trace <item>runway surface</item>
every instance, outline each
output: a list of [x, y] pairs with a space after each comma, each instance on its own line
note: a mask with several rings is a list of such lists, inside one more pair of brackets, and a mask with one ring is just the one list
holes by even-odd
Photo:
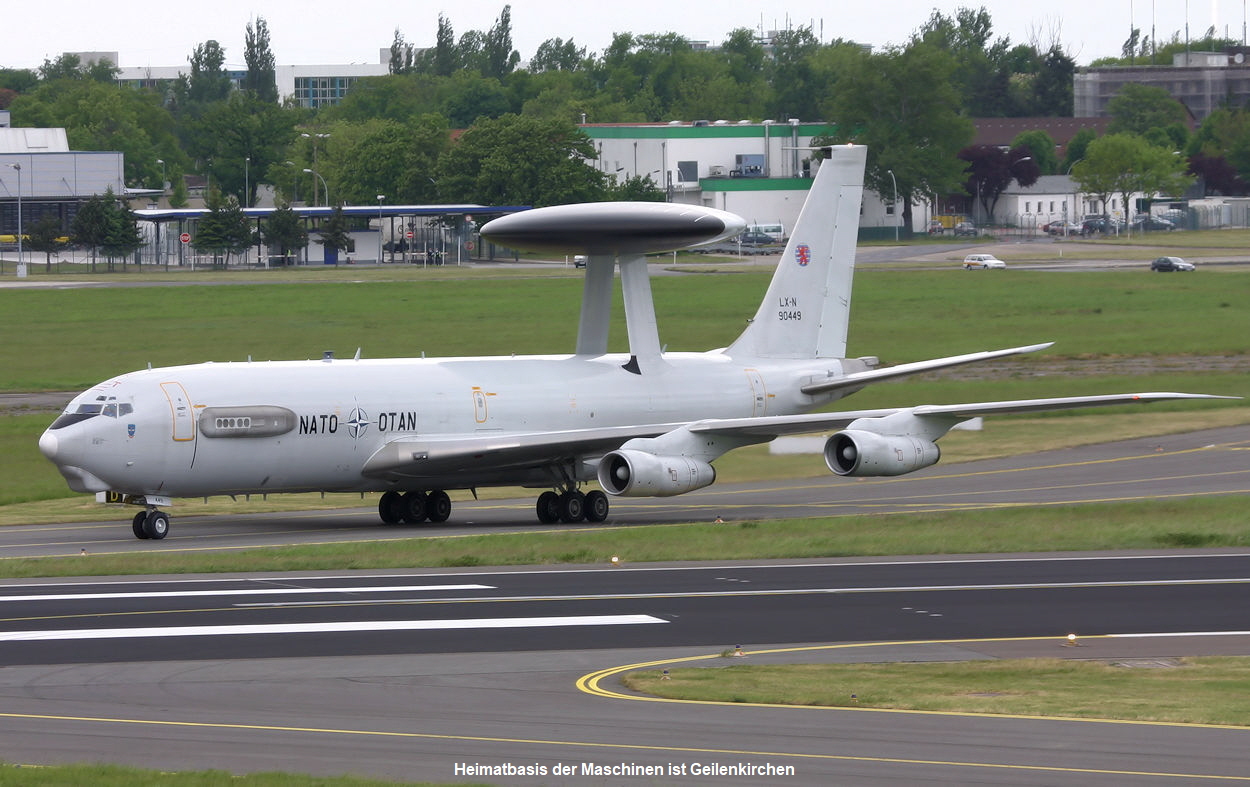
[[[61, 580], [0, 580], [0, 759], [24, 763], [115, 762], [161, 769], [283, 770], [319, 774], [354, 773], [392, 779], [501, 784], [671, 784], [884, 785], [928, 783], [1085, 785], [1231, 783], [1250, 781], [1250, 728], [665, 702], [634, 696], [618, 683], [623, 668], [695, 658], [694, 666], [773, 662], [955, 660], [1039, 656], [1114, 660], [1250, 652], [1250, 550], [1120, 555], [993, 556], [937, 559], [869, 559], [529, 570], [337, 572]], [[671, 501], [615, 501], [612, 524], [965, 508], [1248, 493], [1250, 484], [1250, 426], [937, 468], [899, 479], [857, 481], [831, 478], [706, 490]], [[376, 524], [373, 511], [177, 519], [170, 539], [154, 543], [133, 539], [125, 522], [0, 528], [0, 556], [151, 549], [204, 549], [529, 529], [530, 501], [503, 501], [458, 507], [456, 520], [440, 528], [394, 529]]]
[[[719, 774], [717, 784], [898, 784], [917, 783], [1072, 784], [1184, 783], [1196, 778], [1250, 776], [1250, 729], [656, 702], [623, 697], [614, 673], [595, 681], [594, 673], [624, 665], [706, 655], [705, 665], [777, 660], [948, 660], [1030, 654], [1108, 658], [1146, 652], [1250, 652], [1245, 610], [1250, 602], [1250, 554], [827, 562], [538, 571], [381, 573], [100, 581], [5, 582], [1, 588], [0, 757], [25, 762], [112, 761], [165, 769], [287, 770], [318, 773], [352, 772], [400, 779], [518, 784], [701, 784], [709, 778], [691, 768], [753, 768], [747, 775]], [[814, 643], [884, 641], [880, 647], [764, 653]], [[539, 775], [474, 771], [478, 767], [547, 769]], [[1147, 640], [1094, 634], [1189, 633]], [[1081, 633], [1080, 648], [1062, 647], [1071, 630]], [[741, 645], [745, 657], [715, 658]], [[982, 637], [1037, 638], [985, 642]]]
[[[757, 519], [960, 510], [1012, 506], [1250, 494], [1250, 425], [1117, 442], [987, 461], [939, 465], [897, 478], [843, 478], [828, 474], [816, 478], [744, 484], [719, 484], [674, 498], [613, 499], [608, 526], [700, 521]], [[169, 538], [157, 543], [133, 538], [129, 520], [135, 508], [101, 508], [102, 522], [0, 527], [0, 564], [11, 558], [150, 551], [216, 551], [295, 544], [457, 536], [537, 530], [533, 497], [523, 499], [457, 502], [448, 523], [415, 527], [383, 526], [378, 519], [374, 497], [363, 508], [333, 511], [207, 516], [179, 516], [194, 506], [170, 508], [173, 524]]]

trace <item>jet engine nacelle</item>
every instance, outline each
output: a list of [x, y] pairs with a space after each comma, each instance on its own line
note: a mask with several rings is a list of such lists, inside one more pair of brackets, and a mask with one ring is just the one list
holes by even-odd
[[934, 464], [940, 459], [940, 449], [933, 441], [905, 435], [882, 435], [872, 432], [857, 430], [844, 430], [833, 435], [827, 440], [823, 451], [826, 464], [833, 473], [843, 476], [887, 476], [902, 475]]
[[639, 450], [623, 449], [607, 453], [598, 464], [598, 479], [604, 490], [611, 495], [628, 497], [673, 496], [708, 486], [715, 481], [715, 470], [707, 462], [683, 456], [662, 456]]

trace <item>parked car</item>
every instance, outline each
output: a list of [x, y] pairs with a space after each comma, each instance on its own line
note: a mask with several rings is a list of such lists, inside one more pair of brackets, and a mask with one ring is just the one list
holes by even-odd
[[963, 263], [963, 267], [967, 270], [978, 269], [1005, 269], [1006, 266], [1004, 262], [998, 259], [993, 254], [979, 253], [966, 256]]
[[1157, 258], [1150, 263], [1150, 270], [1153, 272], [1174, 272], [1195, 271], [1195, 266], [1179, 257], [1171, 256], [1165, 256]]
[[1109, 220], [1103, 217], [1086, 218], [1082, 223], [1081, 235], [1086, 235], [1118, 232], [1123, 230], [1124, 224], [1122, 220]]
[[1059, 221], [1050, 222], [1042, 228], [1050, 235], [1059, 236], [1078, 235], [1082, 233], [1082, 225], [1071, 222]]
[[978, 235], [978, 231], [975, 225], [970, 222], [959, 222], [954, 227], [954, 234], [956, 237], [965, 236], [974, 236]]
[[933, 219], [929, 221], [928, 230], [928, 234], [933, 235], [939, 235], [944, 234], [945, 227], [939, 219]]
[[1175, 225], [1170, 221], [1152, 216], [1138, 216], [1133, 221], [1132, 226], [1134, 230], [1141, 231], [1171, 231], [1175, 229]]
[[743, 245], [767, 245], [776, 242], [771, 236], [762, 232], [754, 231], [749, 231], [741, 234], [737, 241]]

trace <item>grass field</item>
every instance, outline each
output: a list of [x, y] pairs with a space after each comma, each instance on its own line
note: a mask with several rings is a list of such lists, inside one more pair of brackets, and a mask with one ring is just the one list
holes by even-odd
[[[580, 277], [522, 278], [495, 278], [37, 290], [9, 290], [1, 293], [0, 332], [13, 339], [0, 344], [0, 391], [77, 390], [132, 368], [199, 362], [311, 358], [328, 349], [349, 357], [360, 347], [365, 357], [556, 353], [573, 350], [581, 291]], [[848, 354], [878, 356], [888, 363], [1044, 341], [1057, 342], [1045, 358], [1094, 359], [1180, 355], [1244, 355], [1250, 328], [1250, 271], [1190, 276], [1150, 275], [1139, 270], [1059, 274], [1008, 270], [1004, 276], [972, 276], [957, 270], [913, 271], [867, 271], [857, 275]], [[671, 350], [704, 350], [728, 345], [753, 313], [767, 284], [767, 271], [653, 278], [662, 341]], [[610, 346], [615, 352], [627, 349], [619, 307]]]
[[1175, 660], [1170, 667], [1133, 668], [1130, 662], [1107, 663], [1053, 659], [1000, 660], [948, 663], [752, 665], [672, 669], [665, 680], [658, 669], [629, 674], [622, 679], [628, 688], [662, 697], [722, 702], [903, 709], [948, 712], [1024, 715], [1246, 726], [1250, 714], [1250, 657], [1206, 657]]

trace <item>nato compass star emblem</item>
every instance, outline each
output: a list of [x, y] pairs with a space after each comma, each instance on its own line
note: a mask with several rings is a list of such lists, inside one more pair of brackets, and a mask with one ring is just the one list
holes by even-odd
[[811, 248], [806, 244], [798, 244], [796, 247], [794, 252], [796, 261], [800, 267], [805, 267], [811, 262]]
[[367, 413], [360, 408], [356, 408], [352, 410], [346, 423], [350, 435], [354, 440], [364, 436], [370, 423], [368, 419]]

